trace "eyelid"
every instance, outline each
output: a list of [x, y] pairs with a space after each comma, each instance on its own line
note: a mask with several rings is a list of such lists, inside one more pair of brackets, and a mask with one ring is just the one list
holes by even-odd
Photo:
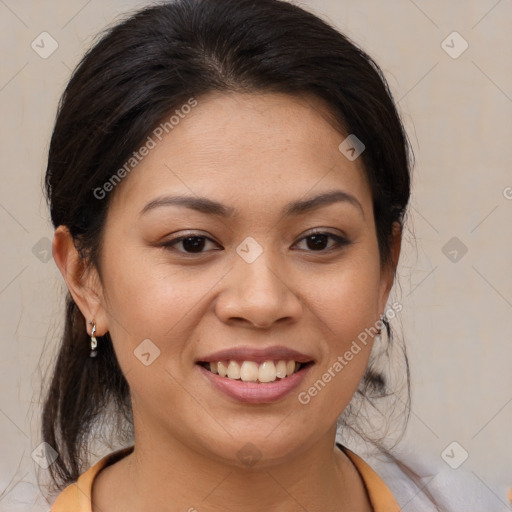
[[[295, 245], [314, 235], [324, 235], [334, 240], [335, 242], [335, 246], [330, 248], [316, 251], [312, 250], [307, 250], [304, 252], [311, 253], [325, 254], [337, 250], [341, 250], [344, 246], [352, 244], [352, 241], [344, 234], [336, 234], [329, 230], [333, 228], [314, 228], [313, 230], [307, 231], [293, 244]], [[221, 245], [208, 236], [200, 232], [191, 231], [170, 240], [163, 242], [160, 246], [167, 250], [171, 250], [190, 257], [199, 256], [205, 254], [210, 251], [204, 251], [196, 253], [191, 253], [178, 250], [174, 247], [187, 238], [203, 238], [217, 245]]]
[[313, 229], [307, 231], [303, 234], [299, 240], [299, 241], [310, 236], [317, 234], [323, 234], [331, 236], [335, 238], [337, 237], [343, 239], [348, 240], [348, 236], [342, 231], [337, 229], [338, 233], [334, 233], [332, 230], [335, 228], [325, 228], [319, 227], [321, 228], [311, 228]]
[[198, 256], [204, 254], [209, 251], [205, 251], [197, 253], [189, 253], [175, 249], [174, 246], [179, 245], [180, 242], [188, 238], [202, 238], [215, 244], [221, 246], [217, 242], [208, 236], [200, 232], [190, 231], [190, 232], [178, 236], [172, 239], [164, 241], [164, 242], [158, 245], [167, 250], [174, 251], [187, 256]]
[[316, 228], [311, 231], [307, 232], [293, 245], [295, 245], [314, 235], [324, 235], [334, 240], [335, 244], [334, 246], [326, 249], [317, 251], [311, 250], [305, 250], [306, 253], [317, 254], [321, 255], [331, 253], [332, 251], [341, 250], [345, 246], [349, 245], [353, 242], [344, 234], [337, 234], [330, 231], [325, 228]]

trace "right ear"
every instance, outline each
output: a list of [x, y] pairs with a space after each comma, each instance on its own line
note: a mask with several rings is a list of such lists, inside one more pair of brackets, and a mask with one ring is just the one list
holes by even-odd
[[67, 226], [61, 225], [55, 230], [52, 247], [53, 257], [59, 269], [76, 304], [79, 308], [86, 321], [85, 329], [90, 335], [92, 331], [92, 327], [88, 325], [88, 321], [94, 321], [96, 325], [96, 335], [101, 336], [108, 332], [108, 322], [103, 305], [103, 290], [97, 270], [93, 267], [87, 268], [83, 259], [75, 246], [74, 241]]

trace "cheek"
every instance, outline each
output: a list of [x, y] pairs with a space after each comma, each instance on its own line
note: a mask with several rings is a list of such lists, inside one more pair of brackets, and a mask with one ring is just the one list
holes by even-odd
[[322, 279], [323, 287], [310, 286], [312, 300], [318, 304], [317, 310], [321, 311], [323, 321], [332, 328], [333, 333], [343, 334], [340, 339], [346, 339], [347, 335], [356, 335], [371, 323], [375, 321], [378, 314], [380, 279], [380, 266], [378, 260], [372, 251], [361, 246], [361, 250], [355, 251], [345, 260]]
[[[115, 258], [108, 258], [112, 253], [104, 252], [107, 256], [103, 264], [107, 314], [111, 336], [113, 340], [117, 356], [122, 367], [128, 371], [134, 364], [138, 367], [139, 362], [134, 357], [134, 352], [142, 351], [145, 346], [151, 348], [154, 344], [153, 350], [159, 354], [154, 367], [166, 364], [174, 373], [181, 363], [190, 362], [190, 357], [185, 361], [187, 355], [192, 348], [188, 341], [192, 334], [197, 323], [198, 316], [205, 314], [208, 304], [208, 293], [219, 279], [218, 272], [203, 272], [187, 267], [180, 268], [173, 267], [162, 257], [152, 255], [148, 256], [148, 250], [133, 249], [116, 252]], [[147, 344], [139, 348], [143, 342]]]
[[376, 324], [378, 317], [380, 266], [373, 253], [360, 252], [356, 255], [326, 281], [326, 293], [315, 297], [317, 304], [316, 309], [322, 336], [325, 341], [325, 350], [326, 356], [317, 376], [329, 389], [325, 396], [326, 403], [337, 404], [341, 411], [350, 400], [365, 372], [373, 343], [373, 337], [379, 328]]

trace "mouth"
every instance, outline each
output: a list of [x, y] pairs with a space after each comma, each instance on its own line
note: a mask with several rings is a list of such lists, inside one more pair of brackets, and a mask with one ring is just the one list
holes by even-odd
[[260, 362], [249, 360], [230, 360], [208, 361], [200, 361], [196, 363], [201, 366], [211, 373], [223, 378], [236, 381], [266, 384], [286, 380], [291, 376], [302, 371], [312, 365], [313, 361], [300, 362], [292, 359], [280, 359], [276, 360], [268, 360]]
[[264, 347], [238, 346], [224, 349], [208, 355], [201, 355], [195, 360], [196, 366], [213, 388], [229, 398], [244, 404], [269, 404], [283, 400], [306, 379], [310, 369], [317, 362], [312, 356], [284, 346], [276, 345]]

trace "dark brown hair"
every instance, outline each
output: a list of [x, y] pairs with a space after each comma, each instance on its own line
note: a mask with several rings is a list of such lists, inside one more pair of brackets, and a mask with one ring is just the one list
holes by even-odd
[[[100, 275], [99, 257], [106, 212], [113, 192], [99, 200], [93, 192], [114, 175], [162, 121], [192, 97], [198, 98], [213, 91], [240, 92], [274, 92], [314, 96], [323, 100], [345, 134], [354, 134], [366, 145], [361, 157], [371, 190], [380, 258], [383, 265], [391, 264], [390, 239], [394, 223], [403, 224], [409, 198], [412, 152], [384, 75], [372, 58], [327, 22], [295, 5], [281, 0], [176, 0], [139, 11], [106, 30], [77, 66], [62, 96], [50, 144], [45, 184], [53, 226], [66, 225], [85, 264], [96, 267]], [[98, 357], [89, 358], [89, 339], [82, 314], [68, 292], [66, 303], [64, 332], [44, 403], [42, 418], [42, 439], [58, 451], [59, 456], [50, 468], [52, 478], [61, 488], [77, 479], [86, 467], [91, 431], [104, 420], [108, 409], [118, 421], [115, 436], [126, 436], [133, 429], [129, 388], [118, 364], [109, 334], [99, 338]], [[380, 399], [392, 396], [385, 373], [372, 362], [368, 367], [354, 399], [344, 413], [342, 425], [355, 431], [359, 414], [353, 414], [355, 401], [362, 398], [374, 408]], [[402, 415], [407, 420], [410, 407], [410, 379], [405, 347], [402, 347], [407, 396]], [[386, 320], [386, 344], [393, 344], [393, 332]]]

